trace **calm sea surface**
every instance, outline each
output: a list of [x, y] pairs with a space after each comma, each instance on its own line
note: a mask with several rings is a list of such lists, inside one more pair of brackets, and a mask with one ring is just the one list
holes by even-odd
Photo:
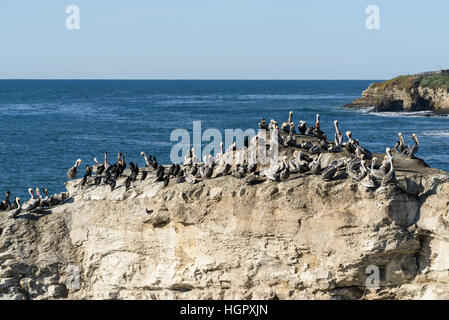
[[109, 151], [110, 161], [114, 162], [119, 151], [125, 153], [127, 162], [136, 160], [143, 167], [143, 160], [139, 153], [143, 150], [158, 157], [159, 162], [168, 163], [171, 148], [176, 142], [170, 142], [171, 131], [180, 128], [192, 131], [192, 120], [202, 120], [202, 129], [215, 128], [221, 130], [239, 128], [244, 130], [257, 127], [260, 118], [275, 119], [279, 122], [285, 121], [290, 110], [294, 110], [294, 119], [296, 123], [301, 119], [312, 125], [316, 113], [321, 114], [322, 128], [333, 138], [333, 120], [339, 119], [342, 131], [352, 130], [355, 137], [365, 146], [374, 152], [383, 152], [386, 146], [394, 146], [399, 131], [403, 132], [407, 143], [411, 144], [410, 134], [416, 132], [422, 145], [418, 154], [432, 166], [449, 171], [449, 116], [428, 117], [421, 113], [406, 116], [400, 113], [372, 114], [356, 110], [342, 109], [343, 105], [357, 97], [372, 81], [100, 81], [81, 81], [0, 80], [0, 199], [4, 197], [4, 190], [9, 189], [14, 197], [18, 195], [27, 199], [27, 187], [48, 188], [50, 193], [65, 191], [66, 171], [80, 157], [83, 161], [79, 175], [83, 175], [86, 162], [92, 164], [94, 156], [103, 160], [103, 151]]

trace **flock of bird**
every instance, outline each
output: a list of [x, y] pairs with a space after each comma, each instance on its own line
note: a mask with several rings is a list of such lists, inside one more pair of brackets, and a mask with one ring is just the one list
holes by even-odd
[[[290, 111], [288, 120], [279, 125], [274, 119], [268, 125], [263, 117], [259, 124], [259, 133], [253, 138], [245, 137], [243, 149], [237, 150], [235, 141], [225, 152], [223, 143], [220, 144], [220, 152], [214, 157], [204, 155], [202, 163], [198, 160], [193, 147], [185, 157], [183, 165], [173, 164], [168, 167], [159, 164], [155, 156], [141, 152], [146, 168], [141, 170], [137, 163], [129, 162], [127, 174], [125, 156], [120, 152], [115, 163], [111, 164], [108, 160], [108, 154], [104, 151], [104, 162], [99, 162], [96, 157], [92, 166], [86, 165], [85, 173], [78, 187], [83, 189], [90, 186], [109, 185], [112, 192], [116, 187], [119, 178], [126, 176], [124, 186], [126, 192], [137, 180], [144, 181], [150, 172], [156, 182], [162, 182], [164, 188], [168, 186], [171, 178], [175, 178], [177, 183], [197, 184], [200, 180], [224, 176], [234, 176], [250, 186], [262, 181], [263, 177], [276, 182], [287, 181], [292, 174], [306, 174], [320, 175], [324, 181], [330, 181], [340, 174], [357, 181], [366, 188], [376, 188], [396, 181], [393, 157], [393, 153], [400, 153], [407, 157], [414, 158], [419, 148], [419, 142], [416, 133], [412, 135], [414, 145], [406, 145], [400, 132], [399, 139], [393, 148], [386, 148], [386, 153], [379, 166], [376, 157], [367, 149], [360, 145], [359, 140], [354, 139], [351, 131], [346, 132], [347, 141], [345, 142], [337, 120], [334, 121], [335, 131], [333, 142], [328, 141], [326, 134], [320, 129], [320, 115], [316, 116], [315, 125], [308, 127], [306, 122], [301, 120], [297, 126], [298, 134]], [[14, 218], [20, 213], [57, 205], [66, 200], [70, 195], [66, 192], [49, 196], [46, 188], [42, 197], [38, 188], [35, 193], [29, 188], [30, 199], [22, 204], [18, 196], [12, 204], [9, 200], [11, 192], [7, 191], [4, 199], [0, 204], [0, 211], [11, 211], [10, 217]], [[345, 156], [335, 160], [324, 168], [322, 158], [324, 153], [345, 153]], [[67, 172], [67, 178], [71, 180], [76, 178], [78, 169], [82, 162], [79, 158]], [[314, 144], [310, 140], [297, 144], [297, 137], [316, 137]], [[261, 163], [261, 152], [267, 152], [271, 164]], [[269, 142], [263, 133], [269, 130]], [[284, 154], [279, 162], [276, 157], [279, 153]], [[291, 153], [291, 156], [284, 155]]]

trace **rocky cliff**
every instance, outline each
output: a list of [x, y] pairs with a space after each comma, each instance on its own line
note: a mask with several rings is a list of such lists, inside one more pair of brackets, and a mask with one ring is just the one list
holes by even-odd
[[[422, 166], [422, 162], [396, 155], [398, 183], [373, 190], [365, 188], [341, 174], [328, 183], [309, 173], [296, 175], [281, 183], [265, 181], [251, 187], [230, 176], [210, 179], [194, 185], [170, 183], [166, 189], [149, 177], [126, 191], [121, 180], [113, 192], [108, 186], [78, 188], [79, 180], [66, 184], [72, 197], [63, 204], [46, 211], [20, 215], [15, 221], [0, 213], [0, 298], [8, 299], [278, 299], [449, 299], [449, 173]], [[366, 288], [368, 266], [376, 266], [380, 271], [380, 287]], [[321, 160], [328, 163], [334, 155], [326, 154]]]
[[373, 112], [394, 111], [431, 111], [441, 113], [445, 113], [449, 112], [449, 74], [444, 73], [431, 73], [409, 76], [401, 76], [385, 82], [380, 82], [372, 83], [369, 88], [362, 92], [361, 98], [356, 99], [345, 107], [352, 108], [371, 108]]

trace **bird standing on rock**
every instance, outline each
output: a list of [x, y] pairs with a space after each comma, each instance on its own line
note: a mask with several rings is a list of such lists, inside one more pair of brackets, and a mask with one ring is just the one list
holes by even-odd
[[75, 165], [67, 171], [67, 177], [70, 181], [71, 180], [75, 178], [76, 178], [77, 173], [77, 169], [78, 167], [81, 163], [81, 159], [78, 159], [75, 163]]

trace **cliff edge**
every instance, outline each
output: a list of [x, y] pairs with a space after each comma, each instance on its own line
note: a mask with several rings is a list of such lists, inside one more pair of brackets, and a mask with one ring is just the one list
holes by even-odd
[[437, 72], [430, 72], [416, 75], [402, 76], [383, 82], [376, 82], [371, 84], [362, 94], [361, 98], [356, 99], [344, 107], [355, 108], [370, 108], [374, 112], [391, 112], [404, 111], [408, 112], [415, 111], [431, 111], [437, 113], [449, 113], [449, 69]]
[[[418, 160], [395, 155], [397, 182], [371, 191], [341, 174], [329, 182], [309, 173], [293, 175], [287, 182], [276, 183], [266, 180], [253, 186], [248, 186], [235, 177], [227, 176], [202, 181], [194, 185], [170, 183], [166, 188], [154, 181], [154, 173], [125, 192], [123, 177], [112, 192], [109, 186], [94, 186], [91, 180], [83, 190], [79, 188], [80, 179], [66, 184], [71, 197], [63, 204], [41, 212], [23, 214], [12, 220], [0, 214], [0, 297], [4, 299], [308, 299], [449, 299], [449, 173], [426, 167]], [[369, 266], [376, 266], [380, 272], [379, 288], [366, 287]], [[328, 163], [337, 155], [325, 154], [320, 161]]]

